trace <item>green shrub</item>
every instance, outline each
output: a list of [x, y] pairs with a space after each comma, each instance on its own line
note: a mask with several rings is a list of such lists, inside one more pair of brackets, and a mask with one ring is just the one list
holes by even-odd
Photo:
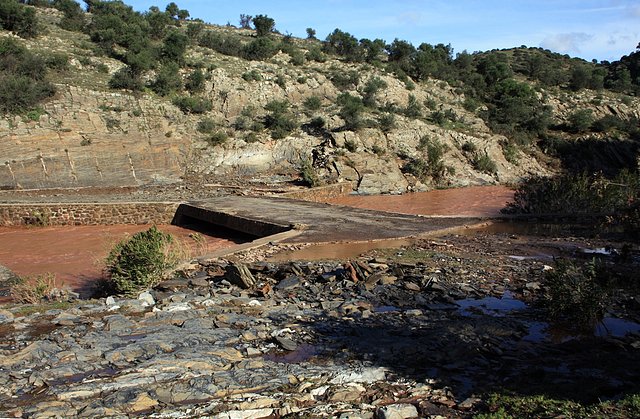
[[301, 66], [305, 64], [305, 55], [298, 51], [290, 55], [291, 58], [290, 63], [295, 66]]
[[173, 99], [172, 103], [179, 108], [185, 113], [204, 114], [212, 109], [212, 105], [211, 101], [205, 98], [200, 97], [196, 96], [180, 96]]
[[106, 266], [105, 271], [108, 282], [115, 293], [132, 296], [145, 289], [154, 285], [160, 281], [166, 271], [176, 265], [181, 256], [174, 238], [169, 234], [159, 231], [154, 225], [149, 230], [137, 233], [130, 238], [117, 243], [110, 252], [106, 259]]
[[242, 57], [247, 60], [263, 61], [272, 57], [279, 51], [278, 44], [272, 40], [266, 37], [260, 37], [247, 44], [242, 47], [241, 54]]
[[402, 173], [408, 173], [423, 181], [429, 178], [429, 166], [426, 160], [419, 158], [410, 158], [408, 162], [402, 167]]
[[30, 38], [38, 35], [38, 24], [34, 8], [27, 7], [14, 0], [0, 0], [0, 27], [6, 30], [11, 31], [23, 38]]
[[354, 70], [351, 70], [347, 72], [340, 70], [334, 70], [329, 78], [336, 88], [340, 90], [347, 90], [355, 88], [359, 84], [360, 76], [358, 72]]
[[280, 101], [274, 100], [265, 105], [265, 109], [269, 112], [264, 119], [264, 124], [271, 132], [271, 137], [274, 139], [280, 139], [284, 138], [297, 128], [298, 124], [294, 116], [289, 109], [289, 103], [285, 101]]
[[142, 91], [144, 87], [140, 77], [137, 73], [133, 71], [131, 67], [127, 66], [115, 72], [110, 79], [108, 84], [110, 88], [115, 89], [125, 89], [135, 91]]
[[316, 46], [312, 47], [311, 47], [305, 55], [306, 60], [311, 61], [322, 63], [326, 62], [327, 58], [325, 54], [322, 51], [320, 47]]
[[198, 132], [203, 133], [212, 133], [216, 125], [214, 121], [210, 118], [204, 118], [198, 122], [197, 127]]
[[362, 115], [364, 109], [364, 105], [362, 101], [359, 97], [353, 96], [346, 92], [339, 95], [337, 99], [337, 102], [341, 107], [338, 115], [345, 121], [345, 128], [349, 130], [357, 130], [363, 126]]
[[570, 114], [568, 118], [568, 126], [571, 132], [577, 133], [581, 133], [586, 131], [590, 128], [594, 121], [592, 109], [578, 109]]
[[41, 108], [36, 108], [27, 112], [25, 115], [26, 118], [31, 121], [39, 121], [40, 117], [47, 113]]
[[303, 105], [307, 110], [311, 111], [315, 111], [320, 109], [322, 105], [322, 101], [320, 97], [316, 96], [310, 96], [304, 100]]
[[254, 143], [259, 141], [259, 139], [256, 133], [254, 132], [250, 132], [244, 137], [244, 141], [248, 143]]
[[0, 113], [21, 113], [37, 106], [45, 99], [55, 94], [55, 87], [46, 80], [47, 68], [45, 60], [33, 54], [12, 38], [0, 38], [0, 87]]
[[212, 31], [207, 31], [198, 37], [198, 45], [209, 48], [222, 54], [230, 56], [241, 56], [242, 52], [242, 47], [243, 45], [239, 37], [232, 35], [225, 35]]
[[364, 87], [362, 94], [362, 100], [365, 106], [370, 107], [375, 107], [377, 104], [376, 98], [376, 94], [381, 90], [387, 88], [387, 83], [383, 80], [378, 77], [371, 77], [367, 82]]
[[511, 141], [506, 141], [501, 144], [502, 148], [505, 159], [510, 163], [516, 165], [519, 161], [519, 151], [518, 146]]
[[281, 74], [278, 74], [276, 77], [275, 82], [277, 85], [283, 89], [287, 88], [286, 87], [286, 81], [285, 77]]
[[414, 95], [410, 94], [409, 96], [407, 105], [402, 112], [406, 117], [411, 118], [420, 118], [422, 115], [422, 108], [420, 104]]
[[313, 166], [311, 160], [306, 160], [301, 164], [300, 171], [300, 175], [305, 184], [311, 187], [316, 187], [321, 185], [321, 182], [316, 170]]
[[472, 141], [468, 140], [466, 142], [462, 144], [461, 148], [463, 152], [468, 153], [475, 153], [477, 150], [477, 146]]
[[70, 0], [56, 0], [54, 4], [56, 8], [64, 13], [64, 15], [60, 22], [60, 27], [66, 30], [71, 31], [81, 32], [84, 28], [86, 24], [84, 12], [81, 7], [76, 1]]
[[481, 102], [478, 100], [474, 98], [469, 96], [470, 97], [466, 97], [464, 102], [463, 103], [463, 108], [468, 111], [470, 112], [474, 112], [481, 106]]
[[260, 81], [262, 80], [262, 76], [258, 70], [253, 69], [243, 74], [242, 77], [245, 81]]
[[212, 146], [216, 146], [224, 144], [228, 139], [229, 138], [227, 134], [223, 131], [219, 131], [214, 133], [207, 138], [207, 143]]
[[394, 129], [396, 125], [396, 122], [395, 115], [391, 113], [384, 113], [379, 117], [378, 121], [378, 125], [381, 130], [385, 133], [387, 133]]
[[481, 153], [475, 153], [475, 154], [471, 162], [475, 170], [492, 175], [497, 174], [497, 165], [486, 152]]
[[204, 90], [205, 84], [205, 80], [206, 78], [204, 74], [201, 69], [197, 69], [191, 73], [187, 78], [185, 84], [185, 88], [191, 93], [196, 93], [200, 92]]
[[4, 73], [0, 73], [0, 86], [3, 86], [0, 90], [0, 113], [18, 113], [23, 112], [38, 105], [45, 99], [51, 96], [55, 93], [55, 87], [51, 84], [45, 81], [36, 81], [28, 77]]
[[610, 295], [609, 291], [611, 282], [607, 267], [595, 259], [581, 267], [572, 261], [558, 260], [553, 270], [547, 271], [546, 280], [547, 291], [545, 297], [545, 302], [551, 316], [557, 320], [565, 321], [574, 326], [581, 328], [591, 328], [602, 319], [609, 302]]
[[350, 152], [356, 152], [357, 150], [357, 145], [355, 141], [350, 139], [346, 139], [344, 143], [344, 148]]
[[47, 68], [58, 71], [64, 71], [68, 70], [69, 66], [69, 55], [62, 53], [50, 53], [45, 56], [45, 63]]
[[162, 96], [166, 96], [182, 89], [182, 80], [179, 72], [180, 68], [178, 64], [174, 62], [167, 62], [159, 70], [155, 80], [151, 84], [151, 89], [156, 93]]

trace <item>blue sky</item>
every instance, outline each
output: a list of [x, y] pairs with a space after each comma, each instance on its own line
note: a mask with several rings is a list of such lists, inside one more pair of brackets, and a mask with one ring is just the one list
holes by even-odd
[[[306, 27], [315, 28], [318, 38], [323, 39], [336, 28], [350, 33], [357, 38], [381, 38], [389, 43], [396, 38], [406, 40], [417, 46], [422, 42], [451, 44], [455, 52], [465, 50], [469, 52], [523, 45], [548, 48], [553, 51], [590, 60], [615, 60], [634, 51], [640, 40], [640, 0], [513, 0], [509, 1], [487, 0], [314, 0], [296, 1], [274, 0], [224, 1], [208, 0], [174, 0], [180, 8], [189, 10], [191, 16], [212, 23], [238, 25], [240, 14], [265, 14], [276, 20], [276, 29], [282, 33], [290, 33], [297, 37], [306, 37]], [[153, 4], [163, 9], [169, 1], [123, 0], [138, 11], [145, 11]]]

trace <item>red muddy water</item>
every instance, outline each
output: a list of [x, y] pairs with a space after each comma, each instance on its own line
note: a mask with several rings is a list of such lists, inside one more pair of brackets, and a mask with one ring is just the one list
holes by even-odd
[[[113, 226], [72, 226], [38, 227], [0, 227], [0, 263], [13, 271], [20, 276], [32, 276], [49, 272], [55, 274], [58, 281], [85, 295], [93, 282], [101, 276], [104, 258], [115, 243], [140, 231], [146, 230], [150, 226], [140, 225], [117, 225]], [[159, 229], [173, 235], [189, 246], [195, 254], [205, 254], [221, 248], [229, 247], [244, 240], [231, 237], [226, 232], [217, 237], [201, 234], [196, 235], [202, 240], [195, 240], [193, 236], [195, 231], [171, 225], [160, 225]]]
[[467, 216], [478, 217], [495, 216], [500, 214], [500, 209], [504, 207], [507, 202], [513, 200], [514, 191], [504, 186], [476, 186], [464, 188], [436, 190], [398, 195], [349, 195], [330, 199], [328, 203], [368, 209], [399, 213], [440, 216]]

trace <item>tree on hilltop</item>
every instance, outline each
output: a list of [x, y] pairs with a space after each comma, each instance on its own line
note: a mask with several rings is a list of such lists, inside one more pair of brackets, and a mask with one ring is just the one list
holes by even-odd
[[253, 17], [251, 15], [245, 14], [241, 14], [239, 24], [240, 22], [240, 28], [245, 29], [251, 29], [251, 22]]
[[267, 36], [274, 31], [275, 27], [275, 20], [265, 15], [256, 15], [252, 20], [258, 37], [262, 37]]

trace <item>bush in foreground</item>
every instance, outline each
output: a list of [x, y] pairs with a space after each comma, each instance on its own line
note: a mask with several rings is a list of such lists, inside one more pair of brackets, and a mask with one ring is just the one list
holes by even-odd
[[551, 316], [556, 320], [567, 322], [575, 327], [589, 330], [595, 326], [598, 321], [602, 320], [609, 302], [612, 281], [605, 265], [595, 259], [582, 266], [570, 261], [558, 260], [554, 269], [548, 272], [546, 276], [546, 284], [548, 288], [546, 296], [546, 304]]
[[130, 238], [117, 243], [110, 252], [106, 259], [106, 266], [105, 271], [108, 285], [114, 293], [131, 296], [145, 289], [154, 285], [161, 280], [165, 271], [175, 266], [183, 255], [172, 235], [161, 232], [154, 226], [148, 230], [137, 233]]

